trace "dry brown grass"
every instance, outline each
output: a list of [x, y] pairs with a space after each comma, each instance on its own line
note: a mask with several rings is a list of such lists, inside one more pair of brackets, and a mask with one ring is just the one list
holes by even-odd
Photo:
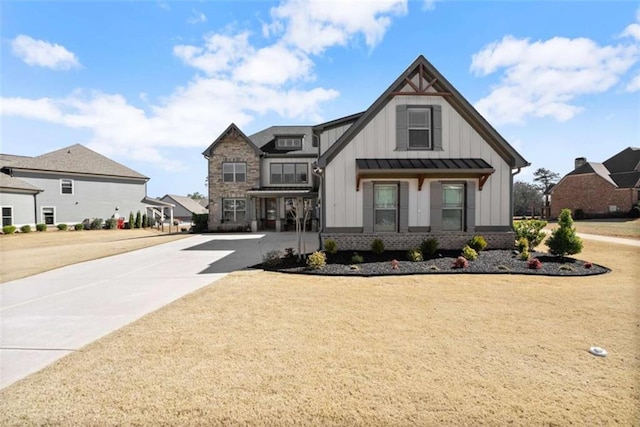
[[0, 235], [0, 282], [5, 282], [22, 278], [68, 265], [100, 258], [156, 245], [190, 236], [186, 234], [173, 234], [161, 232], [154, 229], [135, 229], [131, 230], [56, 231], [52, 230], [45, 232], [34, 232], [26, 234]]
[[[0, 392], [0, 425], [482, 425], [639, 425], [640, 419], [640, 324], [638, 248], [587, 241], [581, 258], [613, 267], [613, 273], [597, 277], [555, 278], [528, 276], [426, 276], [330, 279], [261, 272], [238, 272], [132, 324]], [[601, 359], [586, 352], [591, 344], [606, 348], [611, 355]]]

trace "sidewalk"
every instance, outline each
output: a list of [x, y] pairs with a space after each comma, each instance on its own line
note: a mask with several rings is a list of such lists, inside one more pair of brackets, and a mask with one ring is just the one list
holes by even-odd
[[583, 239], [592, 240], [611, 243], [618, 244], [640, 247], [640, 240], [636, 240], [632, 239], [615, 237], [596, 235], [593, 234], [577, 233], [578, 236]]

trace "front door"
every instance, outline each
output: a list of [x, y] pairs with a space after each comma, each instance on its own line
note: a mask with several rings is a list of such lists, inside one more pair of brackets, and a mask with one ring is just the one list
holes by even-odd
[[266, 217], [265, 226], [266, 229], [275, 229], [276, 222], [277, 216], [277, 198], [266, 198], [265, 201], [265, 219]]

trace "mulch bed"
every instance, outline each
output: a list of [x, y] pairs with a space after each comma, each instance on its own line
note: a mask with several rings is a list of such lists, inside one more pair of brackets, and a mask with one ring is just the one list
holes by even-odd
[[[258, 264], [252, 267], [272, 271], [287, 273], [334, 276], [376, 276], [426, 274], [515, 274], [557, 276], [586, 276], [602, 274], [610, 272], [609, 268], [595, 264], [590, 264], [582, 260], [566, 257], [562, 258], [543, 253], [531, 252], [531, 258], [538, 258], [543, 265], [538, 269], [532, 269], [528, 267], [527, 261], [517, 259], [517, 251], [505, 250], [487, 250], [480, 252], [476, 261], [468, 261], [468, 268], [453, 268], [454, 260], [460, 255], [460, 251], [440, 251], [435, 257], [418, 262], [409, 261], [405, 251], [386, 251], [381, 254], [363, 251], [357, 253], [363, 257], [363, 263], [352, 263], [353, 251], [340, 251], [336, 254], [327, 256], [327, 264], [320, 269], [311, 269], [307, 267], [305, 260], [299, 261], [294, 257], [281, 259], [279, 264], [273, 265]], [[392, 260], [398, 260], [397, 269], [392, 268]]]

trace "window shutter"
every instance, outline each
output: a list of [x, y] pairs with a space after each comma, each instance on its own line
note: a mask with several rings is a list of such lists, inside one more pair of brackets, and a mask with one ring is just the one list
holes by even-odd
[[399, 232], [403, 233], [408, 231], [409, 207], [409, 182], [400, 182], [399, 195]]
[[442, 182], [432, 181], [430, 185], [430, 221], [431, 231], [434, 232], [442, 231]]
[[407, 105], [396, 105], [396, 149], [399, 151], [406, 151], [408, 146], [407, 115]]
[[433, 147], [434, 151], [443, 151], [442, 136], [442, 107], [439, 105], [432, 106], [433, 112], [433, 124], [432, 122], [433, 130]]
[[363, 233], [373, 233], [374, 229], [374, 214], [373, 210], [374, 200], [374, 189], [373, 182], [363, 182]]
[[475, 232], [475, 209], [476, 189], [476, 185], [475, 181], [468, 181], [466, 188], [466, 228], [467, 232]]

